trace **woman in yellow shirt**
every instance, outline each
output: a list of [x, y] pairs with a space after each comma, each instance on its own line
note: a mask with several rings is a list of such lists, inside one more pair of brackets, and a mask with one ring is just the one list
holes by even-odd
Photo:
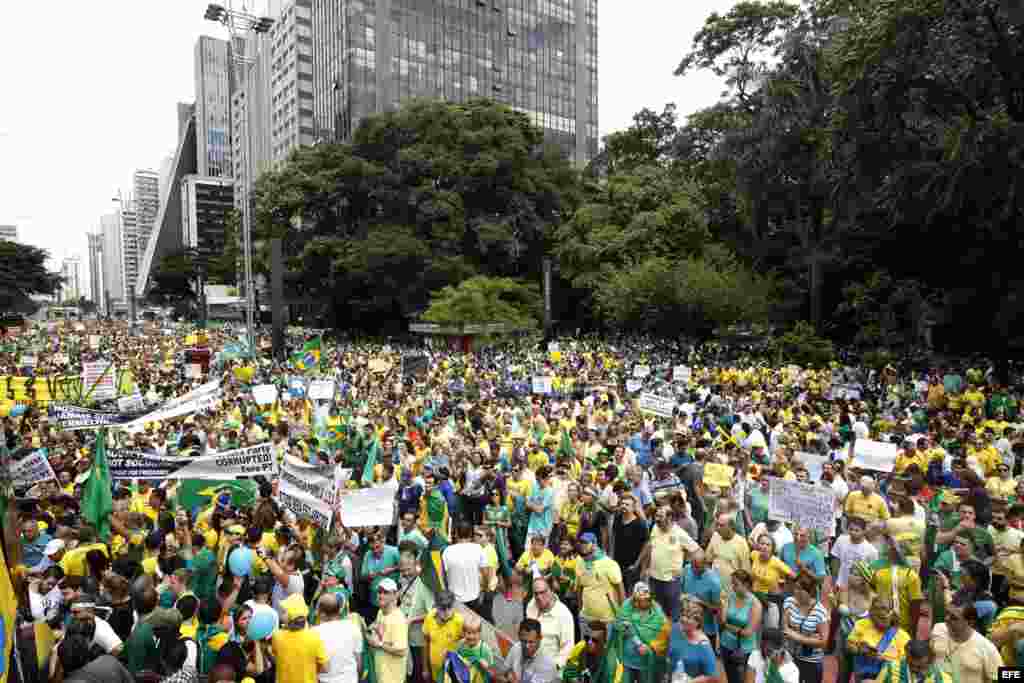
[[575, 539], [579, 531], [580, 515], [582, 507], [579, 485], [574, 482], [568, 485], [566, 492], [566, 499], [559, 512], [559, 519], [565, 526], [565, 533], [567, 538]]
[[757, 551], [751, 554], [751, 576], [753, 580], [753, 590], [762, 603], [771, 602], [781, 605], [784, 582], [794, 576], [792, 569], [775, 554], [775, 543], [773, 537], [768, 534], [762, 534], [757, 540]]
[[907, 643], [911, 640], [910, 635], [900, 627], [897, 613], [888, 597], [878, 596], [873, 600], [868, 617], [857, 620], [846, 642], [847, 650], [854, 655], [854, 670], [858, 681], [876, 677], [886, 663], [899, 661], [903, 659]]

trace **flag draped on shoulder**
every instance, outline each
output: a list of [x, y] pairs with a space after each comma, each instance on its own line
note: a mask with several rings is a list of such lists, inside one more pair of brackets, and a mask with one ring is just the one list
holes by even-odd
[[446, 583], [442, 557], [443, 552], [448, 546], [447, 541], [443, 535], [435, 531], [429, 535], [429, 541], [428, 546], [421, 556], [421, 572], [420, 577], [435, 596], [441, 591], [446, 589]]
[[107, 541], [110, 536], [110, 516], [113, 510], [111, 478], [107, 458], [106, 447], [107, 429], [100, 429], [97, 433], [93, 456], [93, 461], [89, 476], [83, 488], [81, 510], [83, 516], [97, 531], [100, 538]]
[[618, 625], [612, 624], [609, 628], [607, 641], [603, 655], [598, 660], [596, 670], [589, 670], [587, 664], [587, 641], [578, 643], [571, 651], [562, 672], [561, 679], [563, 683], [575, 683], [588, 680], [592, 683], [621, 683], [624, 673], [624, 666], [622, 662], [623, 640], [623, 630]]
[[367, 449], [367, 454], [365, 464], [362, 472], [361, 481], [364, 486], [372, 486], [374, 482], [374, 471], [380, 457], [380, 452], [382, 448], [379, 437], [375, 435], [372, 439]]

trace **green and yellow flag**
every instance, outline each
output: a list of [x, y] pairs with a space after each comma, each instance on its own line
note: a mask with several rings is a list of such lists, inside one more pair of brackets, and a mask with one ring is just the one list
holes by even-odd
[[94, 449], [92, 468], [83, 488], [81, 508], [82, 515], [97, 531], [100, 538], [106, 541], [110, 539], [110, 517], [113, 511], [112, 490], [112, 483], [107, 459], [106, 448], [107, 429], [99, 429]]

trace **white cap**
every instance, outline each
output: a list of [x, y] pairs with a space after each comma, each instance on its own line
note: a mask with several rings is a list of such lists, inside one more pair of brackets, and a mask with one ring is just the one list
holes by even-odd
[[65, 546], [65, 542], [59, 539], [55, 539], [48, 542], [44, 549], [44, 555], [49, 556], [54, 555], [64, 550]]

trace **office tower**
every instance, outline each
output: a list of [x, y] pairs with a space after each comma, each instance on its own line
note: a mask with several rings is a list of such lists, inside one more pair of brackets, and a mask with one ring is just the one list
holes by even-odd
[[395, 108], [400, 102], [415, 97], [440, 97], [456, 102], [485, 96], [525, 113], [578, 164], [585, 164], [598, 149], [597, 0], [464, 0], [437, 2], [406, 0], [312, 0], [315, 125], [317, 138], [347, 140], [365, 116]]
[[105, 314], [105, 299], [103, 295], [102, 261], [103, 257], [103, 233], [88, 233], [89, 280], [91, 301], [96, 305], [101, 314]]
[[177, 105], [177, 116], [178, 126], [176, 139], [180, 140], [184, 133], [189, 120], [195, 113], [195, 103], [185, 103], [179, 102]]
[[122, 260], [122, 245], [121, 220], [120, 211], [101, 216], [102, 252], [102, 294], [105, 313], [113, 316], [113, 305], [123, 299], [124, 286]]
[[161, 202], [165, 200], [167, 193], [173, 170], [174, 158], [174, 154], [170, 154], [161, 161], [159, 172], [158, 194]]
[[233, 194], [234, 182], [230, 179], [189, 175], [182, 180], [181, 197], [182, 232], [182, 243], [186, 249], [195, 249], [201, 257], [214, 258], [223, 254], [226, 246], [226, 228], [229, 217], [234, 208]]
[[137, 262], [145, 251], [152, 232], [159, 210], [160, 199], [159, 174], [151, 170], [137, 170], [133, 177], [133, 193], [137, 214], [137, 252], [135, 256]]
[[62, 262], [60, 273], [63, 279], [59, 295], [59, 301], [68, 303], [76, 304], [82, 295], [81, 281], [80, 276], [80, 259], [77, 257], [66, 257]]
[[230, 140], [231, 63], [228, 42], [202, 35], [195, 45], [195, 110], [198, 171], [201, 176], [230, 177], [232, 170]]
[[0, 240], [15, 242], [18, 242], [18, 229], [16, 225], [0, 225]]

